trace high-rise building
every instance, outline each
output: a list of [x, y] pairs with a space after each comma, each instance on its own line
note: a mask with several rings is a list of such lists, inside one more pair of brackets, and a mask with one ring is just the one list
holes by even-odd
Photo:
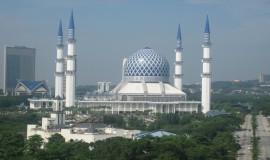
[[259, 83], [265, 83], [269, 84], [270, 82], [270, 75], [268, 74], [264, 74], [261, 72], [260, 71], [259, 78]]
[[3, 79], [4, 77], [3, 83], [4, 81], [3, 89], [4, 93], [9, 95], [13, 95], [14, 94], [14, 90], [18, 82], [17, 80], [35, 80], [35, 55], [36, 49], [34, 48], [30, 48], [22, 46], [14, 46], [10, 47], [6, 46], [4, 48], [4, 74]]

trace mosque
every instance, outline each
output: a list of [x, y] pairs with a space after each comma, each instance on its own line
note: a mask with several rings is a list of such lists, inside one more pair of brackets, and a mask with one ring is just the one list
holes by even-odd
[[[174, 85], [169, 84], [169, 72], [170, 68], [169, 63], [165, 57], [148, 47], [139, 50], [129, 57], [124, 59], [122, 65], [122, 74], [121, 81], [113, 90], [109, 91], [108, 83], [102, 84], [109, 93], [105, 96], [95, 97], [86, 97], [82, 100], [75, 100], [76, 62], [75, 48], [76, 44], [73, 12], [71, 13], [67, 44], [67, 54], [64, 58], [64, 51], [62, 25], [60, 20], [56, 50], [55, 92], [55, 98], [51, 99], [39, 98], [32, 98], [28, 99], [30, 103], [30, 108], [37, 109], [44, 107], [53, 108], [50, 118], [43, 117], [41, 126], [30, 124], [27, 125], [27, 137], [38, 134], [47, 142], [49, 137], [57, 132], [65, 138], [65, 141], [77, 140], [81, 140], [89, 143], [108, 138], [118, 136], [129, 138], [135, 138], [131, 136], [142, 133], [137, 130], [128, 130], [120, 129], [100, 123], [83, 123], [67, 124], [65, 116], [68, 111], [64, 111], [64, 107], [67, 109], [71, 107], [88, 107], [89, 109], [102, 111], [108, 114], [130, 113], [135, 112], [168, 113], [195, 112], [201, 112], [206, 113], [210, 111], [211, 72], [210, 67], [211, 62], [210, 49], [211, 48], [209, 23], [207, 15], [204, 37], [202, 66], [203, 66], [202, 75], [202, 102], [196, 101], [187, 101], [187, 95], [182, 90], [182, 81], [183, 77], [182, 70], [183, 63], [182, 54], [183, 53], [180, 26], [178, 27], [177, 42], [177, 46], [175, 50], [175, 62]], [[201, 103], [201, 108], [198, 107]]]
[[[68, 32], [67, 47], [67, 54], [64, 58], [64, 51], [62, 25], [60, 20], [58, 32], [56, 49], [55, 96], [56, 98], [61, 101], [61, 105], [67, 107], [89, 107], [94, 110], [101, 110], [109, 114], [115, 114], [131, 112], [143, 112], [147, 111], [153, 113], [170, 113], [193, 112], [201, 112], [205, 113], [210, 110], [211, 94], [211, 70], [210, 66], [211, 64], [210, 47], [211, 49], [209, 23], [207, 15], [204, 36], [202, 66], [202, 98], [201, 102], [197, 101], [187, 101], [187, 95], [182, 90], [182, 83], [183, 77], [182, 68], [183, 64], [182, 53], [183, 52], [180, 25], [178, 26], [177, 41], [177, 45], [175, 51], [175, 55], [173, 85], [169, 84], [170, 73], [169, 75], [170, 66], [165, 57], [148, 47], [140, 49], [129, 57], [123, 59], [122, 68], [122, 75], [120, 83], [113, 89], [109, 93], [105, 98], [95, 98], [87, 97], [82, 100], [75, 99], [75, 92], [76, 70], [77, 70], [75, 48], [76, 44], [73, 11], [71, 14]], [[31, 98], [29, 100], [31, 109], [38, 109], [42, 107], [51, 107], [56, 108], [55, 99]]]

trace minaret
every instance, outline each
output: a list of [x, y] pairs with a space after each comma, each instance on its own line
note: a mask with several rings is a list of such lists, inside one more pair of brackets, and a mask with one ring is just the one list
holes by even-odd
[[68, 107], [75, 106], [75, 86], [76, 68], [76, 64], [75, 45], [76, 42], [75, 37], [75, 31], [73, 15], [73, 10], [71, 13], [69, 28], [68, 33], [68, 38], [67, 43], [68, 45], [66, 61], [67, 61], [66, 76], [66, 102], [65, 106]]
[[63, 110], [63, 102], [60, 96], [59, 96], [55, 97], [55, 98], [53, 102], [53, 111], [51, 113], [51, 118], [52, 118], [56, 119], [54, 121], [54, 125], [58, 125], [65, 124], [65, 112]]
[[210, 50], [211, 46], [210, 39], [210, 30], [209, 25], [208, 14], [207, 16], [205, 28], [204, 37], [204, 42], [202, 46], [203, 48], [203, 57], [202, 61], [203, 67], [201, 77], [202, 75], [202, 89], [201, 93], [202, 97], [201, 98], [202, 112], [205, 113], [209, 111], [210, 110], [211, 100], [211, 61], [212, 59], [210, 55]]
[[183, 50], [182, 45], [181, 32], [180, 27], [180, 23], [178, 27], [177, 42], [177, 46], [175, 50], [176, 55], [175, 66], [174, 84], [175, 87], [181, 91], [182, 91], [182, 76], [183, 78], [182, 69], [183, 62], [182, 59], [182, 52]]
[[63, 86], [64, 68], [64, 58], [63, 51], [64, 47], [63, 43], [63, 39], [62, 24], [60, 19], [59, 29], [58, 30], [57, 42], [56, 49], [57, 53], [56, 58], [56, 64], [55, 81], [55, 97], [59, 96], [63, 98]]

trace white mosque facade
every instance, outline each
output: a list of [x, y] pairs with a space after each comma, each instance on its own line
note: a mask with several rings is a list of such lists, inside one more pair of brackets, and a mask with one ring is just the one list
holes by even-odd
[[84, 107], [107, 106], [103, 108], [106, 113], [117, 114], [121, 113], [141, 111], [142, 112], [146, 111], [150, 111], [154, 113], [169, 113], [192, 112], [198, 112], [198, 106], [201, 102], [193, 101], [186, 101], [186, 93], [173, 86], [169, 84], [169, 64], [167, 60], [161, 55], [154, 51], [153, 49], [147, 47], [139, 50], [128, 58], [123, 60], [122, 79], [120, 83], [112, 90], [106, 100], [102, 99], [95, 99], [95, 101], [92, 97], [86, 98], [82, 101], [78, 101], [77, 104], [78, 107]]
[[[55, 97], [59, 96], [64, 98], [62, 101], [65, 107], [89, 107], [95, 110], [101, 110], [109, 114], [116, 114], [130, 112], [143, 112], [148, 111], [154, 113], [170, 113], [193, 112], [201, 112], [205, 113], [210, 110], [210, 79], [211, 74], [210, 72], [210, 35], [208, 17], [207, 19], [205, 32], [209, 32], [205, 34], [209, 39], [205, 38], [205, 40], [203, 52], [208, 52], [203, 54], [203, 62], [202, 87], [203, 109], [199, 109], [200, 101], [187, 101], [187, 95], [182, 90], [182, 77], [183, 79], [182, 68], [183, 63], [182, 56], [182, 43], [180, 25], [179, 25], [177, 37], [177, 46], [175, 50], [176, 59], [174, 65], [175, 70], [174, 79], [174, 83], [172, 86], [169, 82], [170, 76], [170, 66], [165, 57], [148, 47], [139, 50], [130, 56], [131, 57], [123, 59], [122, 70], [122, 75], [121, 82], [105, 97], [86, 97], [82, 100], [76, 100], [75, 95], [76, 58], [75, 51], [75, 30], [73, 18], [73, 13], [71, 14], [68, 38], [68, 53], [66, 57], [67, 61], [67, 69], [64, 75], [63, 66], [64, 61], [63, 58], [62, 27], [60, 22], [58, 37], [55, 79], [56, 83]], [[43, 107], [52, 107], [53, 103], [53, 99], [39, 99], [29, 99], [31, 109], [36, 109]], [[63, 76], [66, 76], [66, 97], [63, 97]]]

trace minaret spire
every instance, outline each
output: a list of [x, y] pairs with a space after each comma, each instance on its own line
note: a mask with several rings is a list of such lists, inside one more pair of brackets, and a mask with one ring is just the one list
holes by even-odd
[[68, 38], [67, 42], [68, 46], [68, 51], [66, 59], [67, 66], [66, 71], [66, 107], [76, 106], [75, 105], [75, 98], [76, 74], [76, 62], [75, 45], [76, 41], [75, 36], [75, 31], [73, 15], [73, 11], [72, 10], [70, 18], [70, 22], [68, 32]]
[[210, 41], [210, 31], [208, 15], [207, 14], [206, 21], [206, 22], [204, 34], [204, 42], [202, 46], [203, 48], [203, 57], [202, 61], [203, 67], [201, 77], [202, 75], [202, 91], [201, 95], [202, 95], [201, 99], [202, 111], [204, 113], [208, 112], [211, 108], [211, 75], [212, 77], [211, 68], [211, 61], [212, 59], [210, 53], [211, 44]]
[[183, 63], [182, 58], [182, 50], [183, 52], [182, 43], [182, 39], [181, 34], [180, 23], [178, 27], [177, 40], [177, 46], [175, 50], [176, 55], [175, 66], [174, 84], [175, 87], [181, 91], [182, 91], [182, 80], [183, 76], [182, 71], [182, 67]]
[[205, 28], [204, 35], [204, 42], [206, 43], [210, 43], [210, 29], [208, 15], [207, 15]]
[[62, 36], [61, 37], [63, 36], [62, 27], [62, 23], [60, 18], [60, 20], [58, 32], [58, 36]]
[[58, 36], [57, 45], [63, 45], [63, 38], [62, 25], [61, 18], [60, 20], [58, 32]]
[[69, 29], [68, 36], [68, 40], [75, 40], [75, 28], [73, 14], [73, 10], [72, 10], [70, 18]]
[[72, 9], [70, 19], [69, 29], [75, 29], [74, 24], [73, 11]]
[[177, 39], [177, 43], [178, 45], [176, 46], [181, 48], [182, 46], [182, 41], [181, 32], [180, 23], [178, 27]]
[[62, 97], [63, 97], [63, 88], [64, 70], [64, 57], [63, 52], [64, 47], [63, 42], [63, 36], [62, 27], [61, 18], [60, 20], [58, 32], [57, 39], [57, 43], [56, 47], [57, 53], [55, 62], [56, 62], [55, 80], [55, 97], [59, 96]]

